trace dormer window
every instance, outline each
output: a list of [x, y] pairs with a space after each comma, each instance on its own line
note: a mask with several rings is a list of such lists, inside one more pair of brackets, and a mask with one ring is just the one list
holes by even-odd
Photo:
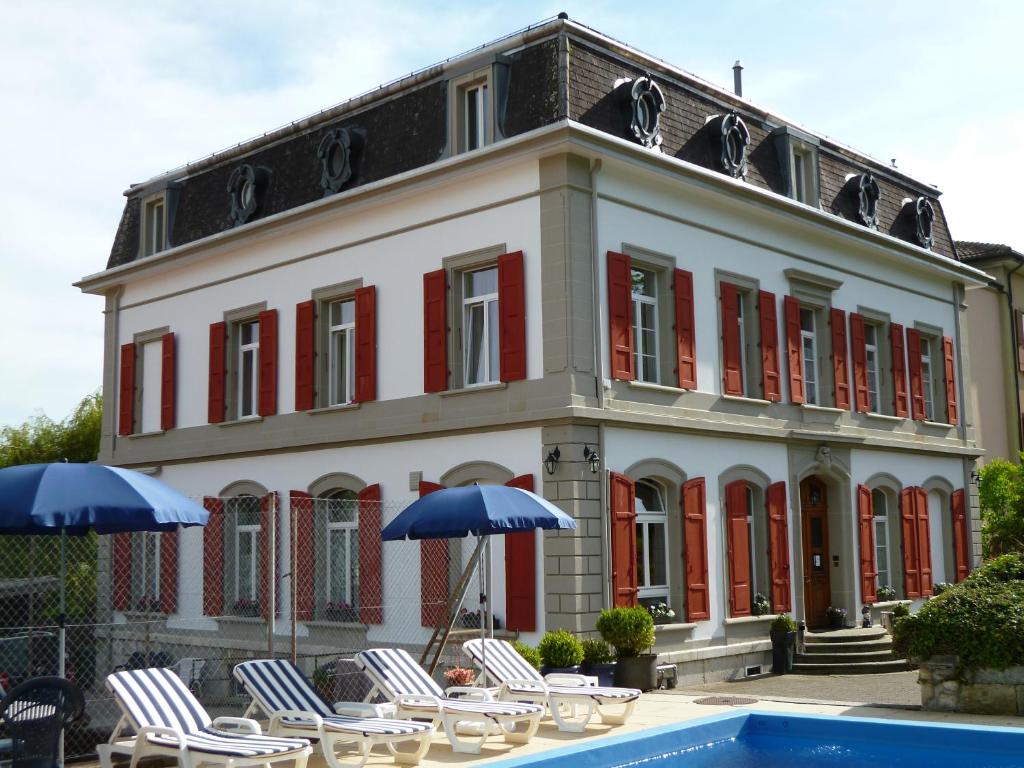
[[474, 151], [494, 142], [494, 123], [493, 86], [490, 66], [454, 79], [450, 83], [450, 113], [453, 117], [450, 126], [450, 135], [452, 139], [452, 154]]
[[813, 207], [819, 207], [820, 203], [818, 155], [818, 140], [812, 136], [789, 126], [782, 126], [773, 131], [780, 167], [785, 184], [785, 194], [792, 199]]
[[707, 119], [711, 130], [710, 136], [717, 156], [717, 164], [720, 169], [734, 178], [742, 178], [746, 176], [747, 162], [746, 154], [750, 141], [750, 133], [742, 118], [735, 111], [725, 115], [716, 115]]
[[470, 151], [480, 148], [486, 143], [488, 127], [488, 86], [486, 81], [465, 88], [463, 92], [464, 120], [464, 138], [466, 150]]
[[142, 256], [148, 256], [166, 249], [166, 225], [167, 221], [166, 212], [166, 202], [164, 194], [159, 194], [145, 200], [143, 204], [142, 249]]

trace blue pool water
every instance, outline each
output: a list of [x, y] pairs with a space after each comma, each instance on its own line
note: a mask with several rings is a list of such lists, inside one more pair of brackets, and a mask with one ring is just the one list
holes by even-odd
[[843, 717], [799, 716], [768, 713], [736, 712], [612, 738], [581, 738], [579, 743], [567, 748], [493, 764], [494, 768], [889, 768], [1024, 768], [1024, 729], [952, 725]]

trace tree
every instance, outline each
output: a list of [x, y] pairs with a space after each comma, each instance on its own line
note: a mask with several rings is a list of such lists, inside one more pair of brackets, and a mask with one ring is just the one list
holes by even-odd
[[7, 426], [0, 429], [0, 468], [22, 464], [54, 462], [65, 460], [72, 462], [91, 462], [97, 458], [100, 438], [102, 410], [102, 396], [98, 391], [83, 398], [72, 413], [62, 421], [58, 422], [41, 413], [19, 426]]
[[1024, 471], [1021, 466], [1001, 459], [993, 459], [981, 469], [979, 486], [982, 526], [983, 553], [986, 558], [1012, 552], [1024, 552]]

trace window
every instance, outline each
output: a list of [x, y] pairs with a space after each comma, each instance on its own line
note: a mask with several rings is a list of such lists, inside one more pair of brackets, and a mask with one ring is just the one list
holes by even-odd
[[669, 594], [667, 516], [663, 490], [659, 484], [649, 480], [638, 480], [635, 487], [637, 567], [638, 598], [642, 604], [668, 603]]
[[930, 421], [935, 421], [935, 413], [934, 380], [932, 366], [933, 341], [928, 337], [922, 335], [920, 341], [921, 375], [921, 384], [924, 402], [924, 419]]
[[747, 296], [746, 292], [739, 292], [737, 306], [737, 321], [741, 354], [740, 359], [740, 368], [742, 390], [745, 396], [751, 397], [755, 396], [749, 385], [749, 381], [750, 377], [748, 372], [747, 353], [748, 346], [747, 341], [746, 317], [747, 313]]
[[477, 149], [487, 143], [489, 109], [488, 86], [486, 81], [464, 88], [463, 93], [465, 135], [464, 136], [466, 151]]
[[326, 567], [322, 608], [319, 614], [322, 618], [335, 621], [357, 621], [359, 570], [358, 537], [358, 507], [357, 494], [349, 490], [339, 490], [317, 500], [320, 515], [326, 530], [324, 560]]
[[[757, 290], [757, 284], [747, 279], [724, 275], [719, 281], [722, 341], [723, 394], [753, 398], [769, 397], [761, 374], [766, 370], [773, 372], [777, 362], [777, 333], [773, 334], [771, 325], [775, 322], [774, 295]], [[767, 343], [770, 355], [762, 357], [762, 347]], [[770, 323], [765, 329], [761, 329], [762, 322]]]
[[658, 347], [659, 343], [658, 322], [657, 275], [651, 271], [632, 267], [631, 271], [632, 293], [632, 326], [635, 345], [635, 368], [637, 381], [659, 383], [659, 372]]
[[259, 370], [259, 320], [250, 320], [237, 323], [237, 387], [236, 392], [237, 418], [249, 418], [257, 415], [258, 374]]
[[489, 267], [484, 269], [463, 273], [463, 365], [465, 386], [499, 382], [499, 364], [498, 267]]
[[355, 377], [355, 301], [350, 299], [330, 302], [328, 306], [328, 338], [327, 353], [329, 405], [339, 405], [351, 403], [354, 399]]
[[260, 549], [261, 523], [260, 501], [256, 496], [242, 495], [226, 500], [226, 518], [229, 524], [226, 529], [230, 537], [228, 541], [229, 551], [228, 587], [235, 614], [256, 616], [258, 605], [260, 569]]
[[163, 250], [166, 246], [166, 209], [165, 198], [161, 195], [145, 202], [144, 207], [142, 235], [142, 256], [148, 256]]
[[875, 547], [876, 587], [895, 586], [893, 582], [892, 569], [889, 556], [890, 542], [888, 514], [888, 500], [886, 495], [881, 489], [873, 489], [872, 494], [873, 520]]
[[803, 358], [805, 385], [805, 403], [819, 405], [820, 383], [818, 360], [816, 322], [816, 314], [813, 309], [801, 307], [800, 312], [800, 325], [801, 353]]
[[135, 577], [133, 587], [133, 609], [141, 611], [160, 611], [160, 586], [161, 576], [160, 555], [160, 544], [161, 534], [156, 532], [141, 532], [133, 536], [132, 549], [133, 564], [131, 570]]
[[753, 511], [755, 507], [753, 488], [748, 484], [745, 490], [746, 497], [747, 523], [748, 533], [751, 594], [755, 597], [759, 594], [768, 594], [759, 577], [759, 559], [757, 555], [757, 550], [758, 531]]
[[881, 388], [879, 339], [880, 333], [879, 327], [873, 324], [867, 323], [864, 326], [866, 375], [868, 392], [869, 410], [875, 413], [881, 413]]
[[494, 100], [495, 96], [491, 67], [487, 66], [453, 79], [449, 83], [449, 138], [451, 155], [471, 151], [490, 145], [494, 140], [495, 134], [494, 116], [495, 112]]
[[792, 198], [804, 204], [818, 207], [817, 166], [814, 150], [801, 144], [793, 146], [791, 164], [792, 182]]

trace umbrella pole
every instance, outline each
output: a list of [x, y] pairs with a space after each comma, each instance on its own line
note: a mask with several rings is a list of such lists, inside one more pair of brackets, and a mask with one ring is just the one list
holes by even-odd
[[458, 617], [458, 610], [462, 605], [465, 595], [469, 588], [473, 569], [478, 566], [482, 555], [482, 541], [479, 540], [470, 562], [463, 571], [446, 607], [445, 619], [442, 627], [436, 628], [427, 644], [424, 648], [420, 658], [420, 665], [424, 666], [436, 642], [438, 646], [427, 672], [433, 676], [450, 634]]
[[480, 683], [481, 687], [486, 687], [487, 680], [486, 665], [486, 655], [487, 645], [485, 641], [487, 624], [490, 616], [488, 601], [489, 573], [489, 547], [490, 539], [478, 536], [478, 547], [482, 545], [484, 556], [479, 566], [478, 579], [480, 586], [480, 601], [481, 618], [480, 623], [481, 649], [481, 676]]

